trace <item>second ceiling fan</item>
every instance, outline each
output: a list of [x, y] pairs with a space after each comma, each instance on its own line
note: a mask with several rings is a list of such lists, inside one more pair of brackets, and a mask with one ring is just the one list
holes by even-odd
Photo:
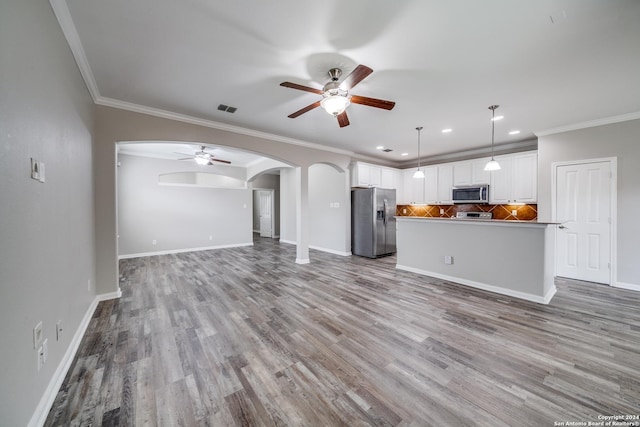
[[341, 128], [350, 125], [346, 110], [350, 103], [359, 104], [389, 110], [394, 108], [395, 102], [373, 98], [365, 97], [354, 95], [350, 95], [349, 91], [374, 71], [365, 65], [358, 65], [340, 84], [338, 81], [342, 75], [342, 70], [338, 68], [331, 68], [328, 73], [331, 79], [322, 89], [318, 89], [290, 82], [284, 82], [280, 84], [282, 86], [313, 93], [324, 96], [323, 98], [289, 115], [288, 118], [295, 118], [309, 111], [321, 106], [329, 113], [336, 117]]

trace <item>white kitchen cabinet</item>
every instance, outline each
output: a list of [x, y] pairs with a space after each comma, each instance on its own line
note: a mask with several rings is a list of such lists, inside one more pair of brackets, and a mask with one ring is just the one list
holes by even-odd
[[471, 185], [472, 179], [472, 166], [471, 161], [462, 161], [453, 163], [453, 185], [458, 186]]
[[537, 199], [537, 152], [527, 152], [515, 154], [495, 157], [501, 167], [500, 170], [491, 172], [490, 203], [495, 204], [524, 203], [535, 203]]
[[453, 204], [452, 196], [453, 178], [453, 163], [439, 165], [426, 167], [424, 169], [425, 177], [424, 181], [425, 203], [430, 204]]
[[381, 166], [360, 162], [352, 163], [351, 170], [351, 183], [352, 187], [378, 187], [397, 190], [397, 198], [401, 197], [403, 183], [402, 180], [402, 172], [398, 169]]
[[489, 158], [480, 158], [471, 160], [452, 163], [453, 167], [453, 186], [463, 186], [470, 185], [489, 184], [490, 182], [490, 173], [483, 170]]
[[398, 204], [424, 204], [424, 189], [425, 179], [417, 179], [412, 177], [417, 168], [412, 168], [403, 170], [403, 184], [402, 199], [397, 199], [399, 200]]
[[489, 157], [485, 158], [475, 159], [471, 161], [471, 185], [490, 184], [491, 177], [490, 172], [484, 170], [487, 163], [490, 159]]

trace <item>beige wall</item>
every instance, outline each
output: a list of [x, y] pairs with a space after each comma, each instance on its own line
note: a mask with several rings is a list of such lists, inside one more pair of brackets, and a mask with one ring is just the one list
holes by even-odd
[[636, 214], [640, 207], [640, 166], [640, 120], [629, 121], [540, 137], [538, 143], [538, 211], [540, 220], [551, 220], [552, 211], [552, 163], [557, 162], [613, 157], [617, 157], [617, 217], [615, 222], [617, 226], [616, 243], [617, 262], [614, 271], [618, 275], [612, 279], [622, 284], [629, 284], [640, 286], [640, 254], [638, 242], [640, 241], [640, 224]]

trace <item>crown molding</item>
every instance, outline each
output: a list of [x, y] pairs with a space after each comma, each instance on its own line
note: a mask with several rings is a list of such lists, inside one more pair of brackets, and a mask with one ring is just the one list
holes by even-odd
[[65, 0], [50, 0], [50, 4], [57, 19], [77, 64], [86, 86], [94, 102], [99, 99], [100, 95], [97, 85], [87, 59], [85, 52], [74, 24], [69, 10]]
[[594, 127], [611, 124], [627, 121], [640, 119], [640, 112], [634, 112], [630, 113], [594, 120], [567, 125], [540, 131], [533, 133], [538, 137], [542, 137], [565, 132], [579, 130]]
[[201, 126], [230, 132], [284, 143], [322, 151], [335, 153], [349, 156], [353, 156], [353, 152], [341, 149], [295, 139], [269, 133], [236, 126], [172, 112], [109, 98], [100, 96], [95, 102], [98, 105], [110, 107], [144, 114]]

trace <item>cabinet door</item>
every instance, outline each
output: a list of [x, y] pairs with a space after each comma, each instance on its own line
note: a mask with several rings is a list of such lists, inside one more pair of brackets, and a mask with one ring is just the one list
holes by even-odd
[[394, 170], [385, 168], [380, 168], [380, 187], [390, 189], [395, 189], [397, 188], [395, 172]]
[[490, 172], [490, 204], [507, 204], [511, 202], [512, 170], [512, 158], [507, 156], [496, 156], [495, 158], [500, 165], [501, 169], [499, 170]]
[[465, 161], [463, 162], [457, 162], [453, 164], [453, 185], [455, 186], [472, 185], [472, 162]]
[[428, 204], [438, 204], [438, 166], [432, 166], [430, 167], [424, 167], [423, 170], [425, 175], [424, 182], [424, 202]]
[[537, 153], [526, 153], [528, 154], [516, 155], [513, 158], [513, 167], [512, 190], [511, 201], [519, 203], [531, 203], [537, 201]]
[[357, 186], [369, 186], [370, 178], [370, 166], [365, 164], [360, 163], [356, 163], [355, 168], [354, 166], [355, 176], [352, 185]]
[[491, 158], [484, 158], [471, 161], [471, 185], [490, 184], [491, 177], [490, 172], [484, 170], [485, 165]]
[[438, 166], [437, 198], [438, 204], [452, 204], [453, 169], [453, 165], [451, 164], [444, 165]]
[[376, 166], [370, 165], [369, 168], [369, 186], [376, 187], [380, 187], [381, 185], [381, 168]]
[[419, 179], [413, 178], [413, 173], [414, 175], [416, 169], [412, 168], [413, 169], [408, 169], [403, 172], [404, 194], [404, 200], [406, 204], [419, 204], [424, 203], [424, 179]]

